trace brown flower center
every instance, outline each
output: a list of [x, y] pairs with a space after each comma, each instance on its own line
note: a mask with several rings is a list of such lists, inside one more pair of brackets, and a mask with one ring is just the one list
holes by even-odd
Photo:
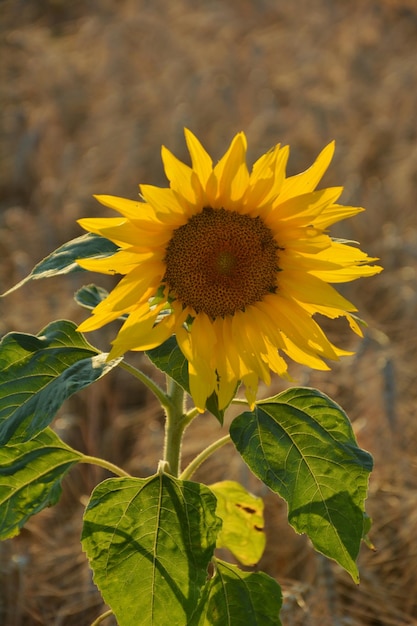
[[166, 266], [165, 280], [171, 292], [183, 305], [192, 307], [197, 313], [204, 312], [213, 319], [219, 316], [232, 315], [238, 310], [244, 310], [246, 306], [261, 300], [264, 295], [276, 291], [278, 266], [278, 246], [271, 231], [264, 223], [260, 217], [252, 217], [223, 209], [204, 208], [202, 212], [191, 217], [187, 223], [175, 230], [166, 250], [165, 262]]

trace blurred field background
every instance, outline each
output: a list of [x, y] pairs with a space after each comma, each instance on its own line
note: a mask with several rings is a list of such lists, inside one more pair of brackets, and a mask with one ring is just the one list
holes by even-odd
[[[313, 373], [300, 368], [292, 370], [299, 384], [316, 386], [339, 402], [351, 417], [360, 444], [375, 456], [367, 509], [374, 521], [371, 537], [377, 552], [363, 548], [359, 560], [362, 583], [357, 588], [340, 568], [315, 554], [305, 537], [297, 536], [287, 524], [285, 506], [277, 497], [262, 490], [228, 446], [203, 465], [196, 478], [209, 481], [234, 478], [265, 498], [268, 545], [259, 567], [278, 579], [284, 590], [283, 626], [408, 626], [417, 623], [417, 383], [416, 280], [417, 258], [417, 4], [415, 0], [104, 0], [2, 0], [0, 7], [1, 134], [0, 139], [0, 289], [1, 293], [27, 275], [35, 263], [64, 242], [81, 234], [76, 218], [104, 214], [92, 197], [93, 192], [137, 198], [137, 183], [166, 185], [160, 158], [161, 143], [187, 161], [183, 127], [192, 129], [215, 159], [220, 158], [236, 131], [245, 130], [249, 143], [249, 164], [275, 143], [291, 144], [289, 174], [304, 170], [331, 139], [337, 140], [336, 156], [323, 184], [345, 186], [342, 203], [366, 206], [367, 212], [338, 226], [334, 234], [359, 241], [368, 254], [380, 257], [386, 270], [380, 275], [342, 288], [370, 326], [362, 343], [336, 323], [325, 325], [336, 343], [358, 351], [326, 373]], [[106, 476], [95, 468], [80, 465], [66, 478], [60, 505], [33, 518], [19, 537], [0, 545], [0, 623], [6, 626], [85, 626], [104, 611], [79, 543], [83, 507], [94, 485]], [[161, 452], [163, 416], [152, 396], [121, 373], [113, 373], [64, 405], [54, 427], [74, 447], [120, 464], [139, 477], [154, 473]], [[0, 335], [13, 330], [36, 333], [49, 322], [63, 316], [80, 322], [86, 315], [72, 300], [73, 291], [91, 280], [108, 287], [104, 277], [83, 274], [32, 283], [0, 301]], [[215, 419], [204, 415], [188, 429], [184, 445], [186, 461], [199, 450], [200, 441], [209, 442], [224, 434]], [[106, 349], [116, 326], [95, 335], [96, 344]], [[278, 379], [268, 395], [285, 387]]]

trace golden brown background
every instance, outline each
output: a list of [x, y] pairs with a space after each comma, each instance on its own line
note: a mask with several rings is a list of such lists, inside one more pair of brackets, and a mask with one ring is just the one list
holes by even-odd
[[[336, 138], [337, 153], [323, 184], [345, 185], [343, 203], [367, 206], [367, 212], [337, 227], [334, 234], [360, 241], [366, 252], [381, 258], [385, 273], [343, 288], [370, 325], [362, 344], [335, 323], [327, 325], [334, 341], [358, 351], [326, 374], [295, 370], [299, 383], [316, 386], [336, 399], [350, 415], [361, 446], [369, 450], [376, 460], [367, 508], [375, 521], [371, 536], [378, 552], [360, 551], [361, 586], [356, 587], [341, 569], [314, 553], [307, 540], [288, 528], [285, 505], [254, 482], [230, 447], [217, 454], [197, 475], [201, 479], [236, 478], [266, 498], [268, 549], [259, 567], [282, 582], [285, 600], [282, 616], [284, 626], [401, 626], [417, 624], [417, 453], [416, 383], [417, 153], [417, 4], [415, 0], [88, 0], [2, 0], [0, 7], [1, 136], [0, 155], [0, 292], [21, 280], [44, 255], [81, 233], [75, 219], [104, 213], [91, 194], [104, 193], [136, 198], [138, 182], [166, 185], [160, 158], [161, 143], [186, 160], [183, 126], [193, 130], [216, 160], [221, 156], [235, 133], [244, 129], [249, 139], [249, 163], [277, 142], [291, 144], [289, 174], [306, 168], [325, 144]], [[6, 626], [85, 626], [104, 610], [79, 545], [82, 510], [91, 489], [105, 475], [90, 466], [75, 467], [65, 481], [60, 505], [33, 518], [19, 537], [0, 546], [0, 622]], [[154, 472], [161, 452], [163, 417], [152, 396], [116, 372], [65, 404], [55, 426], [68, 443], [88, 453], [102, 455], [141, 477]], [[64, 316], [79, 321], [86, 315], [72, 301], [73, 290], [92, 279], [105, 286], [104, 277], [83, 275], [33, 282], [0, 302], [0, 335], [13, 330], [36, 333], [50, 321]], [[189, 428], [184, 449], [186, 458], [223, 433], [214, 419], [205, 415]], [[97, 334], [97, 342], [106, 348], [114, 327]], [[284, 386], [274, 381], [273, 393]]]

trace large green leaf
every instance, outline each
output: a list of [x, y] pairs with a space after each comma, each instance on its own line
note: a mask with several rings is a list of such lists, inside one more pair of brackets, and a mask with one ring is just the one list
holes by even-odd
[[30, 517], [46, 507], [54, 505], [59, 499], [61, 492], [61, 481], [63, 477], [73, 465], [81, 460], [82, 454], [75, 451], [65, 444], [51, 429], [47, 428], [28, 442], [0, 446], [0, 539], [5, 539], [16, 535]]
[[0, 343], [0, 446], [13, 439], [14, 443], [30, 439], [50, 424], [57, 411], [64, 401], [76, 392], [86, 387], [104, 375], [119, 363], [120, 359], [106, 363], [107, 354], [100, 353], [88, 344], [73, 322], [62, 320], [51, 323], [36, 336], [22, 333], [11, 333], [5, 336]]
[[85, 512], [82, 543], [94, 573], [94, 580], [117, 619], [119, 626], [159, 626], [163, 624], [182, 625], [188, 624], [197, 607], [207, 576], [207, 568], [214, 551], [217, 534], [222, 521], [215, 516], [216, 498], [206, 486], [197, 483], [179, 480], [161, 473], [147, 479], [129, 478], [118, 478], [106, 480], [95, 488]]
[[31, 280], [47, 278], [62, 274], [66, 274], [79, 271], [85, 271], [76, 263], [76, 259], [83, 258], [97, 258], [109, 256], [115, 253], [118, 248], [115, 244], [107, 239], [95, 234], [89, 233], [65, 243], [37, 264], [28, 276], [6, 292], [4, 295], [11, 293]]
[[222, 528], [218, 536], [217, 548], [227, 548], [243, 565], [252, 566], [258, 563], [264, 551], [265, 546], [264, 519], [263, 515], [264, 505], [262, 499], [253, 495], [237, 482], [228, 480], [208, 485], [217, 498], [217, 505], [216, 514], [223, 520]]
[[214, 575], [207, 584], [203, 598], [200, 604], [201, 613], [191, 622], [189, 626], [281, 626], [279, 615], [282, 603], [282, 596], [280, 587], [276, 581], [262, 572], [244, 572], [235, 566], [220, 560], [216, 560], [216, 567]]
[[[161, 345], [151, 350], [146, 351], [147, 356], [153, 362], [155, 366], [175, 380], [187, 393], [190, 393], [188, 370], [188, 363], [185, 357], [179, 347], [175, 336], [172, 336]], [[215, 392], [207, 399], [206, 408], [223, 424], [224, 415], [225, 409], [219, 409], [218, 404], [218, 398]]]
[[298, 532], [308, 534], [316, 549], [339, 563], [358, 581], [356, 561], [364, 529], [364, 504], [367, 493], [368, 477], [372, 467], [372, 457], [358, 447], [349, 419], [340, 407], [325, 395], [314, 389], [304, 388], [292, 388], [274, 397], [258, 403], [253, 412], [244, 412], [231, 423], [230, 434], [238, 450], [255, 475], [287, 501], [289, 522]]

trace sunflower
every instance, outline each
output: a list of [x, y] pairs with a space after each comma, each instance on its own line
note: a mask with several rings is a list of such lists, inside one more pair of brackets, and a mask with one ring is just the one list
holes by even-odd
[[377, 274], [382, 268], [368, 263], [375, 261], [356, 247], [330, 237], [326, 231], [333, 223], [357, 214], [364, 209], [336, 204], [343, 187], [316, 189], [333, 156], [334, 142], [327, 145], [309, 169], [297, 175], [285, 177], [289, 148], [278, 145], [257, 160], [249, 173], [246, 163], [247, 140], [242, 131], [234, 137], [226, 153], [214, 167], [211, 158], [195, 136], [186, 128], [185, 136], [192, 163], [191, 167], [178, 160], [167, 148], [162, 147], [162, 158], [170, 188], [140, 185], [141, 201], [136, 201], [105, 195], [95, 196], [100, 203], [119, 212], [119, 217], [82, 219], [78, 222], [86, 230], [111, 240], [119, 247], [117, 253], [105, 258], [77, 260], [82, 268], [96, 272], [123, 275], [119, 283], [78, 328], [83, 332], [92, 331], [122, 316], [127, 316], [112, 344], [109, 359], [118, 357], [130, 350], [149, 350], [161, 344], [173, 334], [188, 362], [191, 395], [198, 409], [204, 410], [207, 398], [216, 391], [221, 409], [229, 404], [239, 383], [243, 383], [249, 405], [255, 404], [259, 378], [269, 385], [272, 371], [282, 377], [287, 377], [286, 357], [315, 369], [329, 369], [327, 362], [351, 353], [333, 346], [313, 317], [318, 313], [332, 319], [344, 315], [355, 333], [362, 333], [352, 313], [357, 309], [330, 285]]

